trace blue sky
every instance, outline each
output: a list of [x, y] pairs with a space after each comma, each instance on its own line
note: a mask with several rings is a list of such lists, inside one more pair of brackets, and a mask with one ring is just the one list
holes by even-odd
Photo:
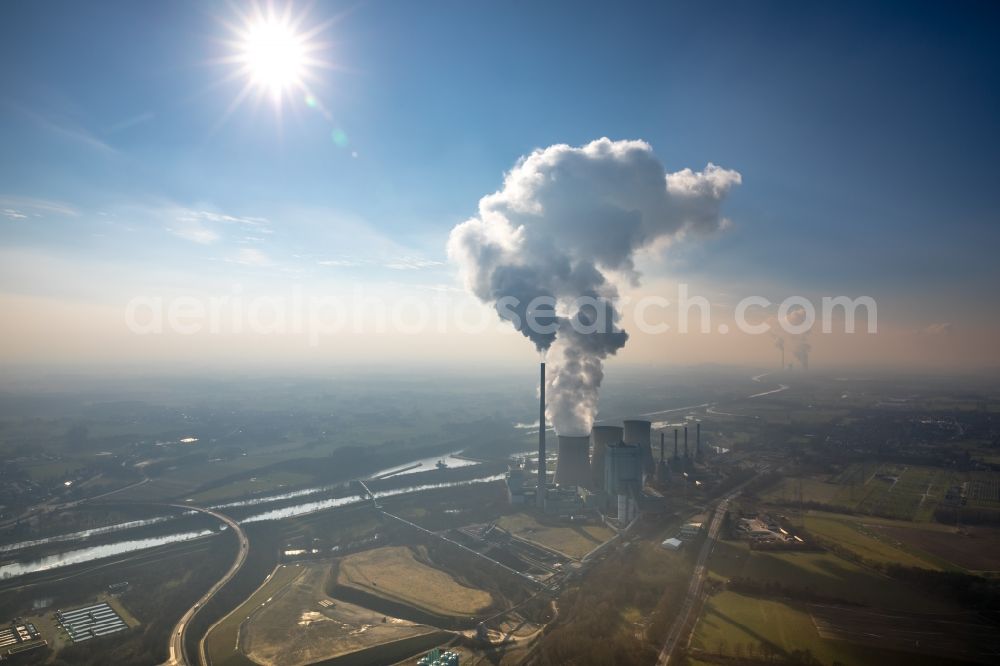
[[122, 297], [120, 274], [137, 283], [324, 280], [441, 285], [455, 282], [443, 248], [449, 229], [475, 213], [479, 198], [500, 188], [503, 173], [532, 149], [560, 142], [578, 146], [598, 137], [645, 139], [670, 171], [714, 162], [744, 175], [724, 210], [735, 225], [717, 237], [683, 244], [641, 267], [647, 276], [689, 280], [720, 292], [870, 294], [879, 298], [883, 319], [912, 329], [944, 322], [981, 330], [998, 325], [991, 297], [998, 280], [997, 122], [1000, 112], [997, 8], [990, 3], [750, 3], [656, 3], [614, 7], [607, 3], [465, 2], [316, 3], [307, 12], [307, 25], [328, 24], [318, 37], [335, 68], [321, 70], [313, 88], [327, 115], [296, 97], [285, 99], [280, 120], [268, 99], [228, 111], [244, 82], [221, 59], [231, 52], [226, 24], [238, 21], [231, 5], [195, 2], [5, 3], [0, 12], [0, 212], [0, 242], [7, 260], [0, 270], [0, 288], [5, 294], [115, 304]]

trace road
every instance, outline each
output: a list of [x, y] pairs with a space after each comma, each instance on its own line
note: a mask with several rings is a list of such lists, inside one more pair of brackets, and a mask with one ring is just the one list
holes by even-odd
[[[725, 496], [718, 504], [712, 517], [709, 527], [707, 537], [701, 548], [692, 576], [688, 591], [681, 609], [671, 628], [657, 661], [658, 666], [667, 666], [676, 647], [687, 635], [686, 629], [690, 622], [692, 613], [698, 605], [707, 572], [707, 562], [722, 526], [724, 516], [730, 501], [740, 493], [745, 485], [754, 479], [751, 479], [742, 483]], [[767, 472], [765, 467], [761, 472]]]
[[211, 516], [226, 524], [237, 535], [239, 542], [239, 550], [236, 558], [229, 569], [191, 608], [186, 611], [172, 631], [169, 646], [169, 659], [164, 663], [168, 666], [189, 666], [190, 662], [187, 656], [185, 648], [185, 638], [186, 630], [196, 614], [213, 596], [237, 574], [246, 560], [249, 550], [249, 542], [245, 532], [235, 520], [221, 513], [209, 509], [188, 505], [178, 504], [169, 506], [200, 512]]

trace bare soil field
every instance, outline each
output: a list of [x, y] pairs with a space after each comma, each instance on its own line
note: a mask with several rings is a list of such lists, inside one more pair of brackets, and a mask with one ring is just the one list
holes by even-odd
[[925, 615], [842, 606], [810, 604], [808, 610], [819, 634], [822, 638], [868, 645], [879, 648], [934, 655], [951, 659], [959, 659], [984, 663], [996, 663], [1000, 655], [1000, 639], [993, 625], [984, 624], [972, 613], [965, 614]]
[[308, 564], [305, 572], [272, 596], [244, 625], [239, 639], [243, 652], [255, 662], [271, 666], [300, 666], [371, 648], [386, 643], [437, 632], [435, 628], [389, 617], [343, 601], [330, 599], [323, 592], [332, 567], [330, 563]]
[[488, 592], [463, 585], [446, 572], [418, 559], [410, 548], [398, 546], [379, 548], [346, 556], [340, 563], [338, 579], [339, 584], [445, 616], [474, 616], [493, 605], [493, 598]]
[[885, 525], [870, 525], [869, 528], [886, 534], [892, 538], [912, 547], [929, 553], [970, 571], [1000, 571], [1000, 529], [995, 528], [977, 527], [964, 528], [959, 532], [943, 532], [939, 530], [926, 530], [915, 527], [911, 528]]
[[603, 525], [585, 525], [577, 526], [549, 525], [541, 523], [531, 515], [519, 513], [501, 517], [497, 525], [520, 538], [554, 550], [573, 559], [580, 559], [595, 548], [614, 536], [614, 531]]

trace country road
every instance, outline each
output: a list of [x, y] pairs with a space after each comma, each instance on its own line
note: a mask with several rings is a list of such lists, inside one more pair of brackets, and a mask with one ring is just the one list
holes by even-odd
[[199, 512], [212, 516], [226, 524], [237, 535], [239, 542], [239, 551], [235, 560], [225, 575], [210, 588], [191, 608], [186, 611], [172, 631], [169, 644], [169, 657], [165, 664], [167, 666], [189, 666], [192, 662], [188, 659], [185, 648], [185, 635], [187, 629], [197, 612], [227, 583], [236, 575], [243, 565], [249, 552], [249, 542], [245, 532], [235, 520], [221, 513], [209, 509], [188, 505], [170, 505], [176, 507]]
[[753, 479], [749, 479], [738, 486], [727, 494], [718, 504], [713, 514], [706, 539], [703, 544], [696, 563], [689, 588], [680, 612], [672, 625], [657, 661], [658, 666], [667, 666], [676, 647], [687, 634], [685, 630], [688, 626], [691, 619], [691, 614], [698, 605], [707, 571], [707, 562], [722, 526], [723, 519], [730, 501], [740, 493], [743, 487]]

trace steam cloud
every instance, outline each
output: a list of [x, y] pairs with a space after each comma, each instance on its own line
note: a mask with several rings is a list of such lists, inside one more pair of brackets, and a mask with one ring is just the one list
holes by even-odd
[[803, 370], [807, 370], [809, 366], [809, 357], [812, 347], [806, 338], [807, 334], [802, 334], [796, 347], [794, 353], [800, 364]]
[[[796, 343], [792, 353], [798, 361], [802, 369], [807, 370], [809, 363], [809, 356], [812, 346], [808, 339], [810, 330], [790, 337]], [[805, 322], [807, 314], [804, 307], [796, 305], [789, 309], [783, 321], [792, 326], [798, 326]], [[774, 339], [775, 347], [781, 351], [783, 359], [786, 339], [774, 330], [782, 323], [777, 317], [768, 317], [768, 323], [771, 328], [771, 334]]]
[[462, 268], [468, 289], [482, 301], [494, 304], [500, 317], [508, 321], [548, 357], [547, 414], [559, 434], [578, 435], [589, 434], [597, 409], [598, 390], [603, 377], [603, 361], [624, 346], [629, 335], [615, 325], [619, 315], [613, 303], [618, 291], [609, 275], [612, 271], [638, 281], [634, 263], [635, 252], [660, 240], [673, 238], [688, 232], [713, 232], [724, 223], [719, 208], [729, 189], [741, 182], [741, 174], [709, 163], [703, 171], [683, 170], [668, 174], [647, 143], [640, 141], [612, 141], [604, 137], [579, 148], [557, 144], [522, 157], [505, 177], [502, 189], [480, 199], [478, 215], [453, 228], [448, 243], [448, 256]]

